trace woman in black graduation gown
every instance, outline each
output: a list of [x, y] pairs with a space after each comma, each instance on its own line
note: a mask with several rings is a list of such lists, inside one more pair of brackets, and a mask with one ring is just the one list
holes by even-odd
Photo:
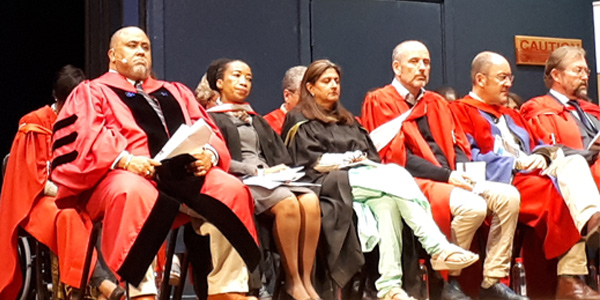
[[[249, 104], [245, 102], [252, 88], [252, 73], [250, 68], [244, 61], [223, 59], [216, 66], [214, 77], [209, 79], [209, 85], [220, 93], [220, 104], [208, 110], [223, 134], [232, 157], [229, 173], [240, 176], [264, 174], [286, 170], [292, 161], [282, 141], [265, 120], [254, 112]], [[253, 185], [249, 187], [255, 201], [255, 215], [268, 215], [274, 219], [273, 232], [278, 249], [281, 254], [286, 277], [285, 281], [286, 291], [293, 299], [320, 299], [313, 286], [311, 276], [319, 236], [321, 215], [318, 198], [310, 189], [303, 187], [290, 187], [280, 186], [273, 189]]]
[[[367, 210], [357, 211], [359, 221], [365, 219], [359, 215], [372, 212], [377, 220], [377, 224], [359, 223], [359, 232], [363, 249], [369, 246], [362, 227], [374, 226], [377, 233], [380, 253], [379, 270], [381, 276], [375, 283], [379, 298], [392, 299], [412, 299], [402, 288], [401, 252], [402, 244], [402, 219], [407, 223], [419, 240], [426, 252], [432, 256], [431, 262], [434, 269], [461, 269], [477, 261], [479, 256], [449, 243], [433, 220], [428, 202], [409, 173], [402, 167], [392, 164], [385, 165], [379, 164], [379, 156], [367, 133], [355, 120], [352, 114], [343, 107], [339, 101], [340, 93], [340, 67], [327, 60], [319, 60], [312, 63], [308, 68], [300, 86], [301, 90], [300, 102], [287, 116], [282, 132], [286, 144], [295, 164], [305, 167], [307, 180], [323, 184], [319, 197], [330, 195], [331, 207], [322, 203], [323, 221], [323, 228], [326, 228], [328, 222], [340, 222], [352, 229], [351, 213], [353, 201], [366, 205]], [[354, 246], [355, 232], [340, 232], [338, 236], [327, 241], [328, 246], [335, 251], [338, 243]], [[354, 163], [345, 171], [329, 171], [350, 164]], [[328, 254], [333, 259], [343, 260], [347, 257], [335, 257], [338, 253]], [[343, 253], [349, 249], [340, 249]], [[329, 183], [337, 180], [337, 184]], [[330, 268], [337, 267], [330, 264]]]

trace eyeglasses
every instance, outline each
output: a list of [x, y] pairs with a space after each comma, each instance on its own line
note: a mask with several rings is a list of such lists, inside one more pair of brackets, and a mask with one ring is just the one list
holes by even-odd
[[514, 81], [514, 75], [512, 74], [501, 73], [494, 76], [490, 76], [492, 75], [481, 73], [484, 75], [490, 77], [494, 77], [500, 82], [505, 82], [507, 81], [511, 83]]
[[585, 67], [576, 67], [574, 68], [569, 70], [565, 70], [565, 71], [575, 75], [577, 76], [581, 76], [585, 75], [589, 76], [591, 72], [591, 70]]

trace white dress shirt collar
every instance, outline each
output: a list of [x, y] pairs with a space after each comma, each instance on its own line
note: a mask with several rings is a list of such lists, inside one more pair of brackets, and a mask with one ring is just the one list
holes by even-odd
[[[408, 95], [411, 93], [403, 86], [398, 79], [394, 77], [394, 78], [391, 84], [402, 97], [406, 100]], [[422, 88], [419, 93], [420, 94], [416, 95], [416, 101], [418, 101], [424, 94], [426, 89]]]
[[567, 105], [567, 103], [570, 99], [568, 97], [553, 89], [550, 89], [549, 93], [562, 103], [563, 105]]
[[[124, 76], [126, 80], [132, 84], [132, 86], [136, 87], [135, 86], [136, 81], [130, 79]], [[121, 74], [116, 71], [117, 70], [112, 69], [109, 69], [110, 74], [111, 73], [114, 73]]]
[[471, 91], [469, 93], [470, 98], [471, 96], [472, 98], [482, 102], [485, 102], [482, 98], [478, 96], [475, 92]]

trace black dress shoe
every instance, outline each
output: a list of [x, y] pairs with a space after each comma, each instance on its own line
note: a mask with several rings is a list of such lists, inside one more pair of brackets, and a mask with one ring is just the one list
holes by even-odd
[[113, 290], [108, 299], [109, 300], [122, 300], [125, 296], [126, 293], [124, 289], [121, 287], [117, 285], [115, 289]]
[[465, 294], [464, 293], [461, 289], [459, 283], [458, 285], [458, 281], [454, 279], [450, 279], [449, 281], [444, 283], [444, 286], [442, 290], [441, 297], [442, 300], [471, 300], [471, 298]]
[[521, 296], [517, 294], [504, 284], [498, 282], [486, 289], [480, 287], [479, 299], [482, 300], [529, 300], [529, 298]]

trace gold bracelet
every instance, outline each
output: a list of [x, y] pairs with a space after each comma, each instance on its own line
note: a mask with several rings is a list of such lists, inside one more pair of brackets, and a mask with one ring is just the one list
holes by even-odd
[[132, 160], [133, 156], [132, 154], [128, 154], [130, 155], [128, 156], [126, 161], [123, 167], [124, 170], [128, 170], [127, 169]]

